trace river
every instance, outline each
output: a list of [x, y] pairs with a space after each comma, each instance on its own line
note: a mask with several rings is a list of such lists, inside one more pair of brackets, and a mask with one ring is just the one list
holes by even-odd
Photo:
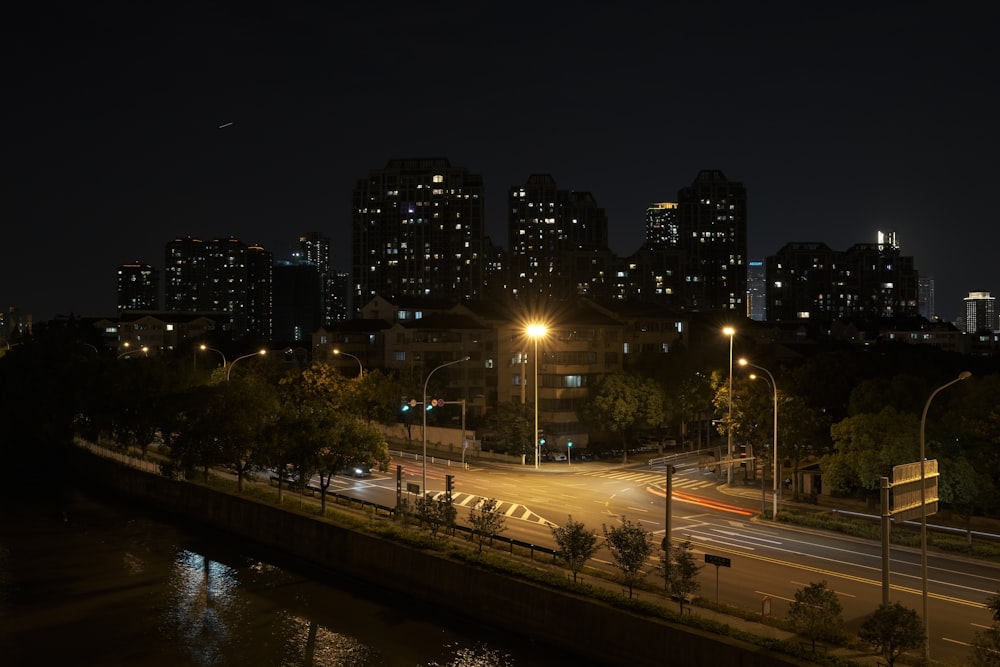
[[0, 663], [6, 667], [95, 666], [109, 667], [324, 666], [504, 666], [535, 667], [561, 661], [520, 637], [502, 636], [453, 614], [449, 615], [388, 591], [282, 561], [281, 554], [267, 554], [255, 545], [242, 544], [217, 533], [211, 534], [68, 489], [57, 498], [5, 498], [0, 520]]

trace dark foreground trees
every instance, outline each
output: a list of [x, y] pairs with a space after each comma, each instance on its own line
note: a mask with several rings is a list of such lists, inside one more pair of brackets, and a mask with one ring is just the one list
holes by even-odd
[[889, 667], [893, 667], [897, 659], [908, 650], [919, 648], [924, 643], [925, 635], [921, 619], [915, 611], [896, 602], [886, 605], [881, 605], [862, 625], [859, 631], [859, 637], [874, 647], [884, 659]]

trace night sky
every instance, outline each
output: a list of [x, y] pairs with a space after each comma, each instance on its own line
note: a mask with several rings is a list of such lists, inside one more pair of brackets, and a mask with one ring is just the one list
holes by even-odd
[[822, 241], [837, 250], [876, 240], [877, 230], [896, 230], [903, 254], [913, 256], [920, 274], [935, 276], [937, 314], [954, 320], [968, 291], [1000, 291], [996, 191], [1000, 183], [997, 20], [986, 2], [812, 2], [359, 3], [287, 1], [276, 3], [90, 3], [72, 10], [47, 3], [25, 3], [3, 19], [3, 225], [0, 249], [0, 308], [15, 306], [41, 320], [59, 315], [113, 315], [116, 266], [136, 259], [163, 269], [164, 244], [179, 236], [236, 237], [288, 260], [301, 234], [318, 230], [334, 239], [334, 269], [349, 271], [350, 194], [357, 181], [394, 158], [442, 157], [485, 177], [488, 232], [495, 242], [507, 246], [505, 204], [508, 190], [535, 173], [550, 173], [561, 188], [591, 192], [609, 215], [612, 250], [632, 254], [643, 241], [645, 209], [653, 201], [669, 201], [703, 169], [718, 169], [747, 187], [750, 259], [763, 259], [791, 241]]

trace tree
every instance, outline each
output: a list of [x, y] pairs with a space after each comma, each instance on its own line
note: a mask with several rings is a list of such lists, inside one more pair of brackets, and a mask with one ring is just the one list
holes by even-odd
[[859, 636], [862, 640], [876, 648], [889, 666], [892, 667], [898, 657], [908, 650], [921, 647], [926, 639], [922, 623], [916, 611], [902, 606], [898, 601], [887, 605], [883, 604], [869, 617], [865, 620], [860, 629]]
[[987, 608], [991, 610], [994, 622], [1000, 622], [1000, 590], [996, 593], [988, 597], [986, 601]]
[[976, 632], [971, 644], [970, 667], [1000, 667], [1000, 623], [994, 623], [991, 627]]
[[551, 530], [558, 548], [556, 555], [566, 562], [567, 566], [573, 574], [573, 579], [576, 583], [578, 573], [582, 570], [587, 560], [591, 558], [598, 549], [596, 532], [586, 530], [582, 522], [574, 522], [569, 515], [566, 525], [561, 527], [553, 526]]
[[815, 653], [816, 642], [823, 639], [836, 640], [841, 636], [843, 623], [842, 613], [843, 608], [835, 592], [827, 587], [826, 580], [818, 583], [812, 583], [805, 588], [797, 590], [789, 609], [789, 619], [798, 633], [811, 641], [812, 649]]
[[693, 545], [687, 540], [676, 546], [671, 546], [670, 551], [665, 551], [661, 559], [662, 566], [664, 570], [668, 593], [679, 601], [681, 614], [685, 603], [700, 588], [700, 584], [697, 580], [697, 574], [703, 566], [697, 563], [693, 554]]
[[830, 484], [832, 492], [865, 497], [872, 503], [878, 498], [881, 476], [891, 477], [893, 466], [918, 460], [919, 420], [915, 414], [902, 413], [891, 407], [886, 407], [877, 413], [863, 413], [849, 417], [831, 426], [831, 433], [835, 451], [822, 459], [821, 466], [824, 471], [824, 485]]
[[646, 575], [642, 569], [653, 548], [647, 531], [640, 526], [629, 521], [626, 517], [621, 516], [621, 526], [614, 526], [610, 528], [603, 526], [603, 530], [607, 545], [612, 554], [615, 566], [621, 571], [631, 600], [634, 586]]
[[477, 543], [479, 552], [481, 552], [486, 541], [501, 533], [505, 530], [505, 517], [499, 510], [499, 502], [494, 498], [484, 499], [476, 506], [470, 508], [468, 519], [472, 531], [469, 538]]
[[623, 453], [623, 462], [627, 463], [628, 445], [628, 435], [641, 423], [642, 415], [639, 407], [647, 404], [643, 382], [637, 375], [621, 372], [608, 374], [592, 388], [584, 404], [579, 411], [579, 416], [583, 422], [597, 429], [603, 429], [620, 435]]
[[490, 426], [495, 442], [500, 444], [502, 451], [517, 455], [526, 455], [529, 459], [533, 459], [535, 452], [532, 435], [534, 429], [533, 420], [533, 405], [516, 402], [500, 402], [491, 417]]
[[457, 511], [452, 504], [445, 498], [436, 499], [430, 495], [425, 495], [417, 498], [415, 505], [416, 511], [422, 525], [428, 527], [432, 538], [436, 538], [441, 529], [448, 530], [454, 526]]

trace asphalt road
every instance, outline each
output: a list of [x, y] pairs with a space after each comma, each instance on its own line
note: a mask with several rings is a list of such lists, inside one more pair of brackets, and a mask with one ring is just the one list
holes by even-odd
[[[673, 542], [690, 541], [700, 563], [706, 554], [728, 559], [729, 566], [704, 565], [699, 575], [703, 597], [747, 609], [763, 610], [767, 598], [772, 615], [784, 615], [796, 591], [814, 582], [826, 581], [842, 602], [848, 630], [854, 632], [882, 601], [881, 543], [757, 519], [762, 505], [760, 490], [725, 486], [714, 474], [704, 474], [694, 466], [680, 466], [674, 477], [670, 524]], [[426, 467], [429, 493], [444, 493], [446, 474], [454, 475], [453, 497], [460, 523], [483, 498], [496, 498], [507, 519], [505, 535], [534, 544], [555, 547], [550, 526], [566, 523], [568, 515], [602, 535], [602, 526], [616, 524], [623, 516], [649, 530], [659, 546], [666, 524], [664, 472], [638, 466], [622, 467], [601, 463], [546, 463], [537, 471], [532, 466], [448, 467], [435, 462]], [[1000, 566], [931, 551], [928, 558], [928, 597], [932, 658], [952, 664], [963, 664], [974, 632], [989, 626], [993, 618], [983, 602], [1000, 588]], [[404, 493], [408, 482], [420, 484], [423, 471], [420, 461], [396, 459], [390, 472], [360, 479], [336, 478], [331, 490], [390, 506], [396, 504], [396, 465], [402, 466]], [[922, 585], [919, 550], [893, 547], [890, 553], [890, 601], [922, 611]], [[596, 556], [594, 566], [613, 570], [609, 553], [602, 549]], [[650, 577], [654, 577], [659, 548], [649, 562]]]

